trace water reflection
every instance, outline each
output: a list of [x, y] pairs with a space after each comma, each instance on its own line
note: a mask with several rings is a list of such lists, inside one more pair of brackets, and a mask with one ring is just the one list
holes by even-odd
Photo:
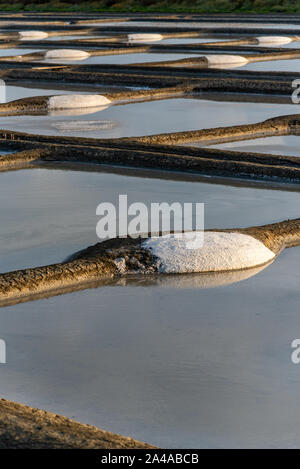
[[[76, 116], [92, 114], [103, 111], [109, 108], [109, 104], [104, 106], [88, 107], [77, 108], [63, 109], [54, 109], [48, 110], [48, 115], [52, 117], [65, 116]], [[69, 121], [67, 122], [63, 121], [61, 122], [57, 122], [51, 125], [59, 130], [69, 130], [74, 131], [72, 130], [82, 131], [87, 130], [85, 126], [89, 122], [79, 121]]]
[[[237, 98], [233, 101], [226, 101], [226, 107], [224, 103], [224, 98], [217, 94], [214, 100], [213, 95], [210, 100], [189, 98], [174, 98], [142, 102], [129, 103], [124, 105], [113, 105], [105, 109], [103, 107], [94, 114], [93, 120], [97, 120], [98, 116], [100, 120], [117, 121], [119, 125], [103, 132], [96, 131], [91, 133], [90, 137], [101, 138], [112, 138], [138, 136], [142, 136], [160, 133], [182, 131], [233, 125], [250, 124], [281, 115], [295, 114], [297, 108], [295, 104], [284, 104], [260, 102], [239, 102]], [[57, 124], [59, 116], [49, 115], [45, 116], [14, 116], [0, 117], [0, 129], [13, 129], [17, 131], [46, 135], [55, 135], [57, 131], [51, 124]], [[64, 130], [66, 136], [86, 137], [85, 132], [78, 126], [76, 130]], [[84, 113], [92, 111], [95, 109], [85, 108]]]

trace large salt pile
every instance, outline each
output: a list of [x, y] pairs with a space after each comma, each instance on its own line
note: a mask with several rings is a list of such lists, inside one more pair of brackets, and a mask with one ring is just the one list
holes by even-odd
[[158, 268], [161, 273], [175, 273], [210, 272], [218, 272], [236, 270], [256, 267], [264, 264], [274, 259], [275, 254], [260, 241], [254, 237], [236, 232], [219, 232], [207, 231], [205, 232], [197, 232], [169, 235], [149, 238], [142, 243], [142, 247], [150, 250], [153, 255], [157, 258]]
[[46, 38], [48, 37], [48, 33], [41, 31], [21, 31], [17, 34], [19, 34], [21, 40], [36, 40]]
[[286, 44], [287, 44], [293, 41], [294, 40], [290, 37], [286, 36], [261, 36], [256, 38], [261, 46], [261, 44], [273, 44], [275, 45]]
[[50, 50], [45, 53], [45, 58], [48, 59], [84, 59], [90, 57], [90, 55], [88, 52], [80, 50], [68, 49], [53, 49], [55, 50]]
[[128, 34], [128, 40], [131, 42], [152, 42], [159, 41], [163, 39], [163, 36], [160, 34], [155, 34], [146, 33], [142, 34]]
[[[79, 120], [77, 121], [71, 121], [61, 122], [61, 121], [53, 123], [52, 126], [58, 130], [63, 131], [72, 131], [76, 132], [89, 131], [101, 131], [110, 130], [116, 127], [117, 123], [113, 121], [105, 120], [107, 121], [93, 121]], [[96, 113], [98, 111], [98, 107], [97, 109]]]
[[84, 108], [93, 107], [106, 106], [112, 102], [109, 99], [102, 95], [85, 95], [76, 94], [72, 95], [67, 95], [53, 96], [49, 98], [48, 103], [48, 110], [57, 109], [65, 109]]

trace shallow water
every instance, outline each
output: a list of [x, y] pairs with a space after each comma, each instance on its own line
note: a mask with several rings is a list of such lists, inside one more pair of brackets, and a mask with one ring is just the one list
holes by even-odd
[[98, 241], [96, 234], [96, 224], [99, 218], [96, 214], [96, 207], [103, 202], [117, 202], [118, 194], [128, 194], [128, 203], [141, 202], [148, 204], [152, 202], [197, 202], [206, 203], [205, 212], [206, 228], [229, 227], [244, 227], [295, 217], [299, 214], [300, 192], [257, 189], [250, 187], [236, 187], [232, 185], [210, 184], [210, 178], [206, 182], [202, 182], [176, 180], [166, 180], [161, 178], [151, 178], [151, 173], [145, 171], [139, 178], [133, 170], [130, 176], [104, 172], [89, 172], [70, 170], [37, 168], [32, 169], [1, 173], [0, 197], [1, 201], [0, 250], [1, 272], [62, 261], [70, 255]]
[[299, 105], [291, 104], [246, 103], [242, 102], [204, 100], [200, 99], [175, 99], [170, 99], [120, 105], [114, 105], [96, 113], [92, 108], [81, 109], [82, 116], [75, 115], [79, 110], [62, 111], [61, 115], [43, 116], [26, 116], [0, 117], [0, 128], [48, 135], [61, 135], [100, 138], [112, 138], [149, 135], [159, 133], [182, 131], [259, 122], [272, 117], [297, 113]]
[[298, 429], [300, 414], [299, 401], [300, 380], [299, 367], [291, 363], [291, 342], [300, 336], [299, 302], [300, 262], [300, 248], [295, 248], [281, 254], [277, 261], [257, 275], [240, 283], [207, 290], [148, 287], [107, 287], [0, 309], [1, 338], [7, 342], [7, 364], [0, 367], [1, 385], [1, 396], [52, 411], [104, 429], [128, 435], [166, 448], [281, 447], [295, 448], [299, 446]]
[[258, 71], [263, 71], [278, 72], [282, 71], [289, 72], [300, 72], [300, 59], [294, 59], [290, 60], [279, 60], [259, 62], [255, 62], [249, 63], [240, 67], [241, 70]]
[[289, 136], [278, 136], [255, 139], [224, 143], [225, 144], [210, 145], [209, 148], [223, 149], [237, 151], [249, 152], [266, 153], [279, 155], [296, 156], [300, 156], [300, 136], [287, 135]]
[[[35, 26], [40, 25], [41, 27], [38, 29], [41, 30], [43, 25], [45, 25], [45, 21], [44, 21], [41, 19], [34, 21], [35, 20], [30, 21], [18, 20], [11, 21], [7, 20], [6, 21], [5, 18], [0, 20], [0, 27], [2, 31], [2, 28], [6, 28], [10, 26], [16, 26], [16, 25], [20, 26], [20, 30], [22, 30], [22, 26], [25, 26], [30, 25]], [[65, 23], [66, 25], [69, 23], [62, 20], [58, 19], [59, 23], [61, 21]], [[55, 21], [51, 24], [55, 24], [56, 23]]]
[[18, 48], [10, 48], [6, 49], [0, 49], [0, 57], [14, 56], [27, 54], [39, 52], [40, 50], [41, 49], [36, 49]]
[[53, 63], [66, 64], [77, 64], [81, 63], [85, 65], [96, 64], [117, 64], [117, 65], [138, 63], [155, 62], [160, 62], [172, 60], [178, 60], [196, 56], [191, 53], [179, 54], [181, 53], [148, 53], [136, 53], [104, 55], [96, 56], [92, 56], [82, 60], [53, 59], [48, 59], [40, 60], [39, 62]]
[[285, 44], [265, 44], [258, 45], [258, 47], [262, 47], [279, 48], [289, 48], [298, 49], [300, 46], [300, 41], [292, 41], [292, 42]]
[[194, 28], [208, 28], [240, 28], [255, 29], [259, 28], [264, 29], [300, 29], [300, 24], [274, 23], [250, 23], [228, 22], [185, 22], [143, 21], [126, 21], [124, 22], [119, 22], [103, 23], [99, 22], [85, 23], [85, 26], [98, 26], [104, 29], [106, 26], [110, 27], [114, 26], [135, 27], [139, 26], [144, 27], [171, 27], [169, 28], [178, 27], [183, 29]]

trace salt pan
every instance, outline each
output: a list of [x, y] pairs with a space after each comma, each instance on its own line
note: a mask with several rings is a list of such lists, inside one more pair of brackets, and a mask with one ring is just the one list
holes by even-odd
[[34, 40], [46, 38], [48, 37], [48, 33], [41, 31], [20, 31], [19, 34], [21, 40]]
[[242, 56], [238, 55], [215, 54], [210, 54], [212, 55], [207, 55], [203, 56], [208, 60], [209, 65], [213, 65], [236, 64], [244, 64], [248, 63], [248, 59]]
[[150, 250], [153, 255], [157, 257], [159, 271], [163, 273], [181, 273], [204, 272], [219, 272], [243, 269], [260, 266], [270, 261], [275, 258], [275, 254], [260, 241], [254, 237], [236, 232], [221, 232], [205, 231], [203, 240], [203, 232], [193, 232], [194, 239], [191, 243], [191, 233], [185, 233], [178, 235], [168, 235], [149, 238], [142, 243], [142, 247]]

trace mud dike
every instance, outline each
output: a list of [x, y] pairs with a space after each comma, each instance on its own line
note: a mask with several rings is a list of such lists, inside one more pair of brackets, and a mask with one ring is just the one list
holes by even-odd
[[[93, 21], [87, 14], [73, 15], [71, 22], [62, 15], [49, 14], [33, 20], [30, 15], [6, 16], [2, 21], [0, 40], [0, 78], [7, 87], [18, 89], [23, 97], [13, 97], [0, 105], [0, 173], [51, 167], [61, 168], [70, 164], [96, 172], [99, 167], [117, 168], [125, 174], [128, 169], [156, 171], [167, 174], [170, 179], [178, 175], [206, 177], [274, 185], [293, 185], [297, 188], [300, 182], [300, 154], [276, 151], [243, 151], [240, 145], [236, 151], [234, 145], [282, 137], [297, 139], [300, 134], [300, 115], [295, 104], [293, 113], [280, 113], [280, 106], [292, 105], [291, 97], [295, 91], [295, 80], [300, 80], [300, 19], [289, 19], [283, 28], [278, 17], [270, 30], [258, 16], [250, 25], [225, 24], [228, 19], [219, 17], [209, 26], [196, 15], [147, 16], [146, 20], [139, 16], [115, 17], [96, 15]], [[148, 235], [138, 240], [115, 238], [81, 250], [66, 260], [68, 252], [60, 262], [0, 274], [0, 306], [6, 306], [86, 289], [119, 283], [129, 284], [133, 275], [159, 283], [192, 273], [204, 278], [203, 287], [212, 286], [238, 281], [265, 268], [277, 258], [283, 249], [300, 245], [300, 222], [298, 218], [260, 226], [220, 228], [205, 231], [207, 249], [198, 249], [191, 260], [175, 233], [167, 241], [162, 232], [154, 239]], [[165, 122], [161, 122], [162, 131], [135, 134], [134, 130], [127, 130], [120, 136], [105, 136], [105, 131], [118, 135], [119, 121], [99, 118], [104, 109], [123, 110], [134, 104], [143, 104], [145, 111], [143, 119], [147, 120], [147, 105], [175, 100], [195, 100], [205, 120], [205, 102], [218, 102], [219, 110], [233, 103], [248, 103], [259, 106], [277, 104], [279, 112], [268, 117], [224, 125], [202, 125], [197, 129], [197, 122], [188, 130], [163, 131]], [[86, 441], [78, 440], [78, 424], [62, 421], [52, 425], [73, 428], [71, 447], [86, 446]], [[31, 409], [13, 408], [13, 404], [2, 402], [2, 406], [21, 414], [21, 419], [30, 417]], [[101, 435], [91, 428], [82, 429], [84, 437], [94, 434], [95, 446], [101, 445]], [[126, 447], [126, 440], [116, 439], [108, 444]], [[128, 440], [129, 447], [140, 447], [138, 442]], [[40, 440], [35, 442], [36, 447], [44, 447]], [[64, 446], [64, 441], [58, 441], [57, 446]], [[186, 118], [182, 113], [182, 126]]]

